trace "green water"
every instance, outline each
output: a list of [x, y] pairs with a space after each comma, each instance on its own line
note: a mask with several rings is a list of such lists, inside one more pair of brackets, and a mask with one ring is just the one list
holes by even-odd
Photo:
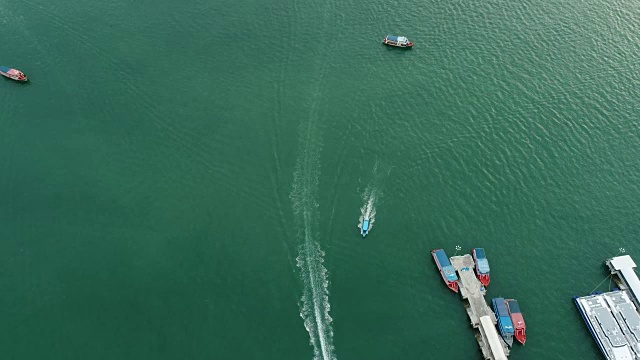
[[[640, 6], [634, 1], [352, 1], [175, 1], [0, 0], [0, 64], [19, 68], [31, 78], [27, 85], [0, 78], [0, 314], [2, 359], [481, 359], [461, 301], [443, 285], [428, 251], [442, 246], [452, 256], [458, 244], [466, 252], [477, 245], [485, 248], [493, 271], [489, 295], [518, 298], [527, 323], [528, 345], [513, 348], [511, 359], [602, 359], [571, 298], [589, 292], [607, 276], [602, 261], [623, 247], [639, 260], [640, 96]], [[364, 241], [357, 232], [358, 216], [372, 194], [377, 215], [374, 229]], [[380, 42], [386, 34], [407, 35], [417, 46], [411, 51], [385, 47]]]

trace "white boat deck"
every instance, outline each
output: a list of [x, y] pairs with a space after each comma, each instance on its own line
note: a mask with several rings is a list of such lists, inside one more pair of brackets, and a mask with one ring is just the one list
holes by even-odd
[[[476, 276], [474, 269], [475, 264], [471, 255], [467, 254], [460, 256], [455, 256], [450, 258], [451, 262], [458, 274], [459, 280], [459, 287], [462, 298], [467, 301], [465, 307], [473, 328], [477, 330], [476, 338], [483, 354], [484, 358], [490, 360], [498, 360], [505, 359], [509, 354], [509, 349], [501, 337], [497, 335], [497, 331], [495, 325], [497, 321], [494, 313], [485, 301], [484, 296], [486, 291]], [[502, 351], [497, 350], [496, 345], [497, 341], [500, 345]], [[492, 323], [491, 327], [487, 326], [487, 321]]]
[[576, 303], [592, 335], [596, 341], [606, 359], [611, 360], [640, 360], [640, 317], [629, 293], [625, 290], [576, 298]]

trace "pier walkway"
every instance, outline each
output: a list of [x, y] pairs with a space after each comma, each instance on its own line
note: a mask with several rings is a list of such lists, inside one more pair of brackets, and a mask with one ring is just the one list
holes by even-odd
[[[484, 298], [486, 291], [476, 276], [474, 269], [475, 264], [472, 256], [468, 254], [464, 255], [451, 257], [450, 260], [453, 266], [458, 273], [460, 293], [465, 303], [465, 307], [473, 328], [476, 330], [476, 338], [483, 354], [484, 358], [488, 360], [499, 360], [506, 359], [509, 354], [509, 348], [503, 340], [498, 334], [495, 325], [497, 321], [494, 313], [487, 304]], [[492, 326], [487, 326], [490, 319]]]

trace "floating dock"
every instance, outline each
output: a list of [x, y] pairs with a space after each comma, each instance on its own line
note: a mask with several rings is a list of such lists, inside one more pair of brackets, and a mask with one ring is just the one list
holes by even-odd
[[616, 291], [576, 298], [575, 301], [592, 335], [606, 359], [615, 360], [635, 360], [640, 359], [640, 317], [627, 290]]
[[634, 270], [636, 265], [632, 258], [628, 255], [619, 256], [609, 259], [605, 262], [610, 270], [614, 280], [620, 289], [627, 290], [631, 296], [631, 299], [635, 305], [636, 309], [640, 309], [640, 281]]
[[465, 302], [465, 308], [471, 322], [472, 327], [476, 330], [476, 338], [485, 360], [506, 360], [509, 353], [509, 349], [503, 339], [499, 336], [496, 328], [497, 320], [494, 313], [487, 304], [484, 298], [486, 291], [474, 273], [474, 269], [475, 265], [472, 256], [467, 254], [462, 256], [455, 256], [450, 258], [452, 264], [458, 273], [460, 294]]
[[606, 359], [611, 360], [640, 360], [640, 315], [638, 311], [638, 295], [640, 295], [640, 280], [633, 269], [636, 265], [628, 254], [610, 259], [605, 262], [608, 267], [620, 290], [604, 293], [593, 293], [587, 296], [573, 298], [593, 337]]

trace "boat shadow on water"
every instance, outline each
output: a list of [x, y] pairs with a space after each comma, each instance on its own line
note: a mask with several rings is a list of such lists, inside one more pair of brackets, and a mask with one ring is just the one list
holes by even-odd
[[20, 86], [29, 86], [31, 85], [31, 81], [30, 79], [26, 81], [17, 81], [10, 78], [4, 77], [5, 76], [0, 76], [5, 82], [15, 84], [13, 85]]
[[413, 47], [396, 47], [385, 45], [384, 43], [380, 45], [385, 48], [387, 52], [397, 53], [398, 55], [396, 56], [401, 56], [407, 54], [407, 55], [413, 53], [412, 48]]

